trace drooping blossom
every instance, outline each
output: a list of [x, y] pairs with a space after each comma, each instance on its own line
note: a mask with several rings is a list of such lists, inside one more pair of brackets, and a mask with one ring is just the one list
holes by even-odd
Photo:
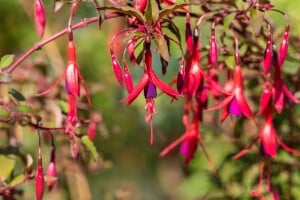
[[278, 145], [288, 152], [295, 155], [300, 156], [300, 152], [286, 145], [279, 137], [276, 132], [275, 128], [273, 124], [273, 117], [271, 104], [268, 104], [270, 105], [266, 108], [265, 115], [265, 121], [258, 135], [250, 145], [238, 153], [232, 159], [236, 159], [241, 157], [247, 153], [251, 149], [253, 145], [260, 141], [261, 145], [261, 151], [264, 156], [269, 157], [276, 157], [277, 155], [277, 147]]
[[195, 116], [192, 123], [187, 127], [186, 125], [186, 130], [184, 134], [169, 145], [161, 151], [160, 156], [164, 156], [170, 152], [173, 149], [180, 144], [181, 144], [180, 149], [180, 153], [184, 158], [186, 167], [187, 166], [188, 166], [196, 151], [199, 143], [201, 147], [212, 169], [214, 169], [214, 165], [209, 156], [202, 142], [202, 140], [199, 131], [199, 119]]
[[286, 102], [286, 100], [289, 100], [297, 104], [300, 103], [300, 99], [299, 101], [289, 90], [288, 87], [284, 84], [282, 79], [281, 76], [280, 68], [277, 66], [276, 68], [275, 66], [275, 71], [273, 87], [273, 98], [275, 110], [280, 114], [281, 113]]
[[216, 67], [218, 60], [218, 50], [216, 38], [214, 24], [211, 26], [213, 26], [212, 28], [210, 41], [209, 54], [209, 63], [210, 63], [212, 67]]
[[180, 96], [180, 94], [165, 83], [159, 79], [155, 72], [154, 72], [152, 64], [152, 54], [150, 48], [150, 46], [146, 45], [147, 46], [145, 50], [145, 67], [144, 72], [140, 81], [137, 85], [129, 94], [123, 101], [124, 102], [128, 105], [130, 105], [137, 97], [147, 85], [150, 82], [156, 87], [158, 88], [164, 93], [176, 99]]
[[40, 154], [38, 157], [38, 163], [37, 170], [35, 178], [35, 183], [36, 195], [36, 199], [38, 200], [42, 200], [44, 192], [44, 177], [43, 173], [42, 158]]
[[50, 192], [56, 185], [57, 183], [57, 171], [56, 167], [55, 150], [53, 146], [51, 151], [50, 158], [50, 163], [48, 165], [46, 176], [47, 174], [47, 176], [50, 180], [47, 181], [47, 184]]
[[36, 30], [39, 36], [39, 37], [43, 37], [45, 29], [46, 24], [46, 20], [44, 4], [42, 0], [34, 0], [34, 18]]
[[234, 80], [233, 87], [232, 91], [228, 92], [224, 90], [221, 91], [226, 95], [226, 96], [223, 101], [212, 107], [207, 109], [206, 112], [221, 109], [226, 109], [224, 116], [222, 116], [222, 120], [223, 120], [230, 114], [237, 117], [244, 116], [251, 119], [256, 123], [252, 112], [245, 97], [243, 89], [243, 79], [241, 67], [237, 65], [234, 70]]
[[280, 67], [282, 66], [286, 58], [286, 56], [288, 51], [288, 47], [289, 31], [289, 25], [287, 25], [284, 33], [282, 37], [282, 40], [279, 48], [278, 55], [278, 63]]

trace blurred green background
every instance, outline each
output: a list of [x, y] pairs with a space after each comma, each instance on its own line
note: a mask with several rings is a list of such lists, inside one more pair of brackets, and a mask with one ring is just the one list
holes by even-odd
[[[201, 132], [208, 151], [218, 170], [218, 175], [214, 174], [210, 168], [200, 148], [188, 168], [184, 166], [183, 161], [176, 148], [163, 158], [159, 158], [159, 153], [164, 147], [183, 133], [185, 128], [182, 124], [182, 99], [172, 103], [168, 97], [162, 96], [157, 99], [157, 106], [158, 114], [154, 116], [155, 145], [149, 146], [149, 139], [150, 127], [145, 123], [144, 98], [138, 98], [131, 106], [127, 107], [119, 101], [127, 95], [124, 88], [120, 88], [112, 72], [111, 63], [108, 49], [109, 39], [114, 31], [122, 27], [116, 22], [105, 22], [100, 31], [96, 23], [75, 31], [74, 36], [77, 45], [78, 61], [81, 71], [91, 92], [92, 107], [89, 111], [101, 113], [102, 120], [97, 127], [97, 134], [94, 142], [102, 160], [101, 164], [83, 159], [78, 163], [71, 160], [65, 161], [58, 151], [57, 159], [59, 174], [58, 188], [51, 192], [45, 192], [45, 200], [57, 199], [133, 200], [137, 199], [146, 200], [243, 199], [251, 199], [249, 193], [256, 185], [258, 181], [260, 156], [257, 156], [259, 151], [256, 147], [244, 157], [233, 162], [230, 157], [250, 142], [258, 132], [250, 123], [243, 121], [237, 122], [234, 128], [232, 121], [228, 120], [221, 126], [217, 122], [218, 116], [210, 115], [206, 121], [211, 122], [201, 126]], [[0, 6], [0, 56], [7, 54], [14, 54], [18, 57], [39, 40], [35, 31], [32, 13], [32, 0], [2, 0]], [[300, 199], [300, 187], [299, 160], [280, 150], [279, 154], [272, 165], [272, 180], [283, 199]], [[50, 75], [49, 82], [53, 83], [65, 67], [66, 61], [66, 37], [62, 37], [34, 54], [23, 64], [25, 69], [27, 65], [34, 65], [39, 70]], [[299, 150], [299, 143], [300, 107], [292, 105], [280, 116], [275, 119], [277, 131], [282, 137], [289, 138], [292, 134], [294, 143], [299, 142], [295, 148]], [[53, 1], [45, 1], [47, 13], [47, 28], [45, 38], [64, 28], [67, 24], [69, 7], [65, 6], [55, 14], [53, 10]], [[300, 32], [299, 2], [296, 0], [280, 1], [275, 0], [271, 2], [279, 9], [288, 13], [291, 26], [291, 37], [299, 38]], [[37, 139], [30, 129], [25, 129], [24, 134], [24, 144], [21, 151], [36, 154]], [[74, 22], [97, 14], [91, 3], [85, 2], [79, 9], [74, 18]], [[287, 61], [283, 69], [291, 78], [289, 84], [298, 82], [299, 62], [295, 61], [291, 62]], [[35, 87], [30, 82], [20, 86], [16, 80], [10, 85], [21, 91], [26, 97], [31, 96], [37, 92]], [[277, 28], [275, 34], [282, 34], [285, 25], [283, 17], [275, 13], [271, 13], [267, 16], [272, 20]], [[23, 184], [24, 194], [20, 199], [34, 199], [34, 182]], [[164, 79], [169, 81], [176, 72], [179, 64], [173, 56], [169, 65], [170, 75]], [[44, 145], [44, 166], [47, 167], [47, 157], [49, 153], [49, 146]], [[299, 59], [299, 50], [291, 47], [289, 52]], [[295, 91], [300, 89], [298, 85], [293, 85], [290, 90]], [[139, 69], [133, 68], [133, 73], [138, 78]], [[232, 143], [239, 139], [243, 142], [239, 146]], [[90, 113], [82, 111], [80, 115], [89, 117]], [[153, 64], [158, 65], [160, 59], [156, 56]], [[58, 139], [58, 145], [66, 145]], [[174, 48], [173, 55], [179, 55]], [[179, 19], [178, 24], [184, 24]], [[19, 68], [16, 72], [18, 78]], [[53, 99], [54, 104], [59, 103]], [[83, 128], [82, 134], [87, 130]]]

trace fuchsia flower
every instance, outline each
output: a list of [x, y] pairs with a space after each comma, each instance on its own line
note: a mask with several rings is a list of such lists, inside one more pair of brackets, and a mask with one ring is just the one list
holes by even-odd
[[36, 30], [39, 36], [39, 37], [43, 37], [46, 24], [46, 20], [45, 11], [44, 5], [42, 0], [34, 0], [34, 18]]
[[199, 143], [201, 147], [204, 152], [207, 159], [212, 169], [214, 169], [214, 165], [209, 156], [202, 142], [201, 137], [199, 131], [199, 120], [196, 115], [191, 125], [187, 127], [186, 126], [186, 130], [184, 134], [161, 151], [160, 156], [164, 156], [181, 143], [180, 152], [183, 157], [184, 157], [185, 161], [185, 165], [188, 166], [195, 153], [197, 149]]
[[276, 68], [275, 66], [275, 75], [273, 87], [273, 98], [275, 110], [278, 112], [276, 113], [281, 113], [283, 109], [285, 102], [286, 99], [288, 99], [297, 104], [300, 103], [300, 101], [291, 93], [287, 87], [283, 82], [281, 78], [281, 75], [280, 70], [278, 65]]
[[287, 25], [284, 33], [282, 39], [282, 41], [279, 48], [278, 59], [278, 63], [280, 67], [282, 66], [285, 60], [288, 50], [288, 46], [289, 30], [289, 25]]
[[54, 147], [52, 147], [51, 153], [50, 162], [47, 169], [47, 173], [46, 175], [51, 179], [47, 181], [47, 185], [48, 185], [50, 191], [56, 186], [57, 182], [57, 172], [56, 168], [55, 153]]
[[208, 108], [205, 112], [211, 111], [223, 108], [225, 114], [223, 114], [222, 119], [223, 120], [230, 114], [237, 117], [244, 116], [248, 118], [250, 118], [255, 122], [252, 111], [251, 110], [244, 95], [243, 88], [243, 79], [241, 67], [237, 65], [234, 70], [234, 86], [231, 92], [227, 92], [224, 90], [221, 91], [228, 96], [222, 101], [216, 105], [210, 108]]
[[89, 105], [91, 105], [91, 103], [88, 91], [83, 78], [78, 67], [76, 59], [76, 47], [73, 41], [72, 40], [68, 42], [68, 63], [66, 68], [55, 83], [48, 89], [47, 90], [36, 95], [37, 96], [41, 96], [46, 94], [50, 92], [65, 78], [65, 85], [66, 91], [69, 95], [76, 96], [76, 97], [80, 95], [80, 86], [79, 84], [81, 80]]
[[275, 129], [273, 123], [272, 108], [270, 103], [269, 105], [265, 111], [265, 121], [258, 135], [250, 145], [238, 153], [233, 157], [233, 159], [237, 159], [248, 153], [248, 152], [254, 144], [256, 144], [260, 139], [261, 143], [261, 146], [262, 154], [267, 157], [276, 157], [277, 153], [277, 144], [278, 144], [285, 150], [290, 153], [295, 155], [300, 156], [300, 152], [288, 146], [278, 137]]
[[40, 154], [38, 157], [38, 165], [35, 179], [36, 199], [38, 200], [42, 200], [44, 191], [44, 177], [43, 173], [42, 158]]
[[[130, 105], [144, 89], [144, 96], [146, 99], [146, 104], [145, 108], [147, 113], [146, 112], [145, 122], [150, 123], [151, 133], [150, 140], [150, 144], [153, 144], [153, 137], [152, 118], [153, 114], [156, 114], [155, 103], [154, 99], [157, 96], [156, 87], [162, 90], [162, 91], [175, 99], [181, 95], [178, 92], [174, 90], [158, 78], [154, 71], [152, 67], [152, 56], [150, 48], [150, 44], [146, 44], [145, 53], [145, 66], [144, 73], [141, 80], [140, 81], [136, 87], [132, 89], [132, 81], [130, 76], [129, 78], [129, 72], [128, 70], [126, 85], [127, 90], [130, 94], [122, 101], [124, 102], [128, 105]], [[124, 68], [125, 72], [126, 72], [127, 68]]]
[[267, 41], [266, 48], [264, 53], [263, 64], [264, 73], [265, 75], [269, 74], [272, 63], [272, 42], [271, 37], [270, 35]]
[[76, 47], [73, 41], [74, 40], [69, 40], [68, 43], [68, 65], [59, 78], [50, 88], [45, 91], [41, 93], [37, 94], [37, 96], [45, 95], [51, 91], [65, 78], [65, 88], [68, 95], [68, 106], [67, 122], [65, 128], [65, 132], [70, 134], [70, 138], [72, 139], [74, 134], [74, 124], [78, 121], [77, 112], [77, 99], [80, 95], [80, 82], [81, 80], [86, 96], [87, 96], [88, 104], [91, 105], [91, 103], [88, 91], [83, 78], [81, 74], [78, 66], [76, 60]]
[[212, 67], [216, 67], [218, 60], [218, 49], [216, 40], [214, 24], [213, 23], [213, 27], [212, 29], [210, 41], [209, 56], [209, 63], [210, 63]]
[[70, 139], [73, 139], [74, 133], [74, 124], [78, 121], [77, 112], [77, 105], [76, 96], [70, 95], [69, 93], [68, 98], [68, 105], [67, 122], [65, 128], [65, 133], [70, 133]]
[[145, 66], [144, 73], [139, 83], [138, 84], [129, 94], [123, 101], [124, 102], [128, 105], [130, 105], [147, 85], [150, 82], [156, 87], [158, 88], [168, 95], [176, 99], [176, 98], [180, 96], [180, 94], [176, 91], [170, 87], [158, 78], [154, 71], [152, 67], [152, 56], [150, 48], [150, 46], [147, 46], [145, 50]]

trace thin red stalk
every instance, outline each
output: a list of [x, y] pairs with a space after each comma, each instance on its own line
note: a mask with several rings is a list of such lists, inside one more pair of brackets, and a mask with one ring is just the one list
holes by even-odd
[[[58, 32], [50, 37], [40, 41], [35, 44], [20, 57], [15, 61], [8, 67], [2, 70], [5, 72], [9, 74], [12, 74], [15, 69], [26, 59], [32, 54], [36, 51], [40, 49], [47, 44], [68, 33], [70, 29], [66, 28]], [[77, 23], [72, 26], [71, 25], [71, 30], [75, 30], [79, 28], [83, 28], [90, 24], [98, 22], [99, 18], [98, 16], [96, 17], [92, 17], [84, 19]], [[106, 15], [105, 18], [106, 19], [117, 17], [118, 16], [112, 15]]]

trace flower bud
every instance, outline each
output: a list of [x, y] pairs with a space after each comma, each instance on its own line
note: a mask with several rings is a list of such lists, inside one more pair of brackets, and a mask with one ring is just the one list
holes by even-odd
[[43, 195], [44, 191], [44, 182], [43, 169], [42, 162], [42, 158], [39, 154], [38, 160], [38, 164], [37, 171], [35, 179], [36, 187], [36, 199], [38, 200], [42, 200]]
[[46, 23], [45, 11], [43, 1], [41, 0], [35, 0], [34, 3], [34, 17], [36, 29], [39, 36], [39, 37], [43, 37]]

